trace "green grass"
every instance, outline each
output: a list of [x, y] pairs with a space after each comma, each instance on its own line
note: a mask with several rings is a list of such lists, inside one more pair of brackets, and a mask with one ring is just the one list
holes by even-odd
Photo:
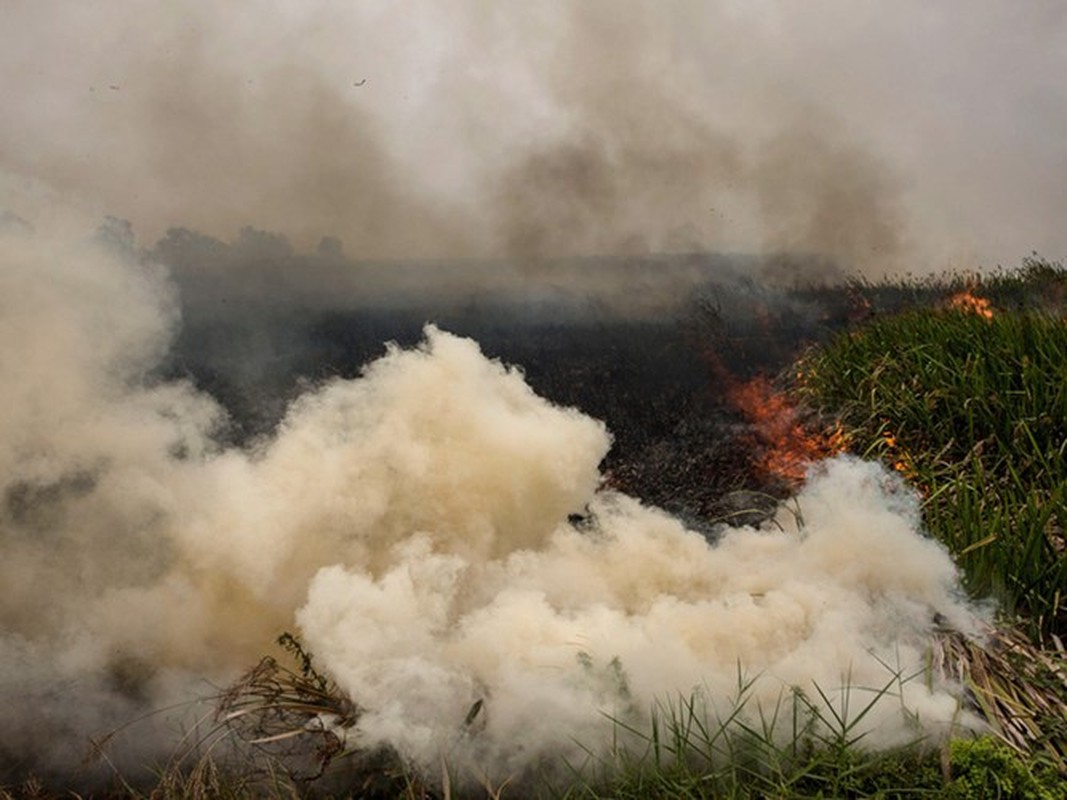
[[[896, 765], [906, 762], [916, 768], [938, 762], [935, 753], [920, 742], [884, 754], [865, 749], [861, 724], [875, 705], [892, 698], [899, 676], [895, 676], [885, 686], [877, 689], [853, 715], [841, 712], [817, 684], [809, 694], [796, 688], [770, 708], [754, 707], [749, 694], [754, 682], [739, 679], [738, 694], [725, 710], [699, 693], [660, 704], [652, 710], [649, 726], [641, 729], [616, 721], [622, 744], [607, 757], [589, 754], [594, 769], [575, 770], [573, 786], [561, 796], [568, 798], [688, 798], [825, 797], [871, 796], [876, 784], [889, 791], [914, 784], [913, 769], [897, 774]], [[939, 769], [927, 775], [929, 784], [943, 785]]]
[[727, 709], [718, 708], [699, 693], [655, 707], [647, 730], [619, 723], [621, 744], [607, 758], [590, 753], [590, 762], [599, 769], [575, 769], [571, 788], [554, 796], [572, 800], [675, 798], [686, 800], [778, 798], [784, 800], [807, 798], [945, 798], [964, 800], [995, 797], [1034, 800], [1056, 800], [1067, 795], [1067, 775], [1045, 758], [1023, 755], [994, 736], [963, 735], [939, 746], [920, 738], [907, 745], [887, 750], [867, 747], [862, 721], [877, 704], [894, 701], [902, 676], [894, 675], [884, 686], [869, 693], [846, 689], [868, 698], [864, 702], [836, 704], [817, 684], [807, 693], [794, 688], [772, 708], [753, 707], [749, 692], [754, 682], [739, 681], [739, 691]]
[[[960, 567], [965, 585], [975, 599], [994, 599], [1002, 631], [984, 648], [961, 642], [946, 644], [962, 667], [959, 674], [1001, 741], [1021, 752], [1042, 753], [1061, 771], [1067, 771], [1067, 598], [1067, 289], [1067, 269], [1031, 259], [1020, 270], [980, 280], [974, 277], [867, 287], [882, 311], [865, 324], [808, 353], [796, 367], [794, 391], [811, 407], [844, 425], [853, 452], [893, 465], [921, 494], [923, 518], [928, 531], [950, 549]], [[964, 289], [993, 302], [991, 318], [947, 307], [950, 296]], [[910, 293], [908, 307], [893, 314], [883, 312]]]
[[[903, 311], [943, 307], [946, 299], [957, 293], [973, 289], [999, 309], [1062, 313], [1067, 304], [1067, 272], [1060, 263], [1047, 261], [1036, 254], [1023, 259], [1021, 267], [982, 273], [951, 272], [877, 281], [861, 278], [851, 279], [846, 286], [847, 293], [854, 302], [865, 306], [876, 314], [896, 314]], [[825, 287], [814, 286], [809, 290], [818, 297], [825, 297]]]
[[995, 598], [1006, 616], [1025, 619], [1037, 636], [1064, 635], [1067, 622], [1067, 550], [1064, 531], [1067, 524], [1067, 323], [1053, 315], [1024, 311], [999, 311], [990, 319], [954, 310], [919, 310], [880, 319], [857, 332], [844, 334], [802, 360], [798, 371], [802, 376], [799, 390], [806, 400], [843, 421], [856, 451], [894, 464], [922, 492], [924, 520], [930, 532], [954, 553], [974, 596]]

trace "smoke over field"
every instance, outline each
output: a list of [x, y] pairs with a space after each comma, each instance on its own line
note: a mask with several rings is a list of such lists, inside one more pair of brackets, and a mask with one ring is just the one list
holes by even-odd
[[[791, 686], [879, 688], [921, 669], [923, 644], [938, 619], [967, 629], [972, 614], [956, 595], [956, 574], [947, 553], [921, 535], [911, 495], [878, 467], [844, 459], [825, 463], [775, 525], [716, 533], [716, 543], [666, 514], [607, 487], [599, 468], [613, 441], [602, 422], [538, 398], [517, 370], [487, 358], [474, 342], [428, 326], [416, 348], [392, 347], [354, 378], [327, 379], [298, 394], [273, 429], [237, 446], [226, 444], [227, 414], [209, 395], [160, 371], [177, 324], [178, 299], [165, 271], [118, 251], [106, 237], [69, 242], [18, 232], [3, 239], [3, 450], [3, 690], [8, 710], [1, 742], [5, 769], [74, 770], [89, 741], [148, 711], [210, 694], [206, 681], [226, 682], [270, 649], [279, 631], [296, 630], [328, 673], [365, 709], [352, 743], [391, 745], [419, 765], [433, 765], [472, 703], [484, 702], [485, 727], [466, 755], [501, 775], [519, 771], [545, 756], [573, 753], [569, 741], [596, 747], [611, 733], [602, 713], [641, 714], [655, 699], [698, 689], [718, 701], [736, 687], [738, 664], [760, 677], [759, 702], [771, 703]], [[911, 737], [915, 718], [926, 732], [939, 732], [959, 717], [953, 688], [908, 681], [870, 721], [884, 743]], [[187, 705], [146, 722], [116, 756], [124, 764], [164, 757], [175, 741], [174, 729], [204, 712]]]
[[[891, 692], [868, 719], [873, 743], [889, 744], [967, 724], [956, 685], [911, 681], [936, 622], [970, 632], [977, 615], [959, 596], [952, 559], [922, 534], [915, 497], [879, 467], [842, 457], [824, 461], [796, 488], [761, 473], [770, 447], [737, 403], [749, 378], [785, 368], [802, 347], [878, 310], [816, 286], [843, 278], [1064, 253], [1064, 12], [1050, 5], [973, 8], [973, 4], [544, 2], [506, 9], [494, 3], [252, 2], [13, 2], [6, 4], [0, 45], [0, 548], [0, 785], [35, 772], [76, 787], [106, 776], [105, 759], [81, 764], [94, 746], [127, 776], [164, 759], [213, 708], [209, 701], [291, 630], [363, 712], [347, 744], [391, 747], [417, 767], [433, 767], [445, 752], [503, 776], [608, 743], [611, 716], [640, 726], [653, 702], [685, 695], [727, 704], [742, 668], [761, 707], [799, 687], [844, 705], [847, 690]], [[457, 728], [476, 706], [480, 730], [457, 744]]]

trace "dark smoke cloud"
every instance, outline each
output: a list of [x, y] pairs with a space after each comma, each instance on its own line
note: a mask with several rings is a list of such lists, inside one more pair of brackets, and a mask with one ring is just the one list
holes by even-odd
[[284, 233], [303, 248], [334, 235], [359, 257], [516, 256], [526, 260], [561, 255], [690, 250], [785, 250], [817, 253], [866, 271], [1014, 260], [1034, 248], [1056, 258], [1066, 249], [1060, 223], [1067, 196], [1056, 177], [1067, 162], [1063, 132], [1064, 12], [1054, 4], [1000, 5], [962, 3], [732, 3], [552, 2], [505, 10], [477, 0], [453, 4], [256, 3], [226, 9], [198, 0], [170, 4], [23, 2], [8, 3], [0, 75], [6, 114], [0, 130], [0, 203], [34, 224], [54, 213], [57, 197], [98, 219], [107, 213], [129, 219], [148, 241], [177, 225], [228, 238], [245, 225]]
[[[804, 96], [780, 92], [762, 76], [741, 74], [741, 83], [761, 99], [756, 117], [721, 96], [736, 45], [712, 56], [710, 70], [700, 77], [693, 72], [710, 68], [686, 52], [686, 24], [695, 13], [638, 7], [625, 14], [596, 4], [579, 4], [561, 31], [547, 65], [545, 81], [569, 125], [558, 139], [518, 156], [501, 177], [495, 207], [505, 250], [540, 257], [574, 249], [587, 252], [687, 251], [732, 244], [758, 250], [822, 253], [854, 266], [903, 256], [906, 225], [900, 209], [899, 182], [886, 158], [855, 142], [831, 109]], [[738, 27], [725, 14], [695, 15], [703, 23], [721, 32]]]

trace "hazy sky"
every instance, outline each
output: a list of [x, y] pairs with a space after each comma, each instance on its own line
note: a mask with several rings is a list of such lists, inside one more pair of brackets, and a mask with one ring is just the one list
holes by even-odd
[[1059, 2], [867, 2], [851, 0], [695, 2], [558, 2], [282, 0], [225, 4], [204, 0], [4, 0], [0, 36], [0, 206], [38, 225], [51, 217], [128, 217], [143, 241], [179, 224], [229, 238], [244, 224], [282, 232], [303, 246], [337, 235], [351, 256], [542, 255], [733, 248], [817, 251], [868, 269], [1013, 264], [1033, 250], [1056, 259], [1067, 254], [1067, 6]]

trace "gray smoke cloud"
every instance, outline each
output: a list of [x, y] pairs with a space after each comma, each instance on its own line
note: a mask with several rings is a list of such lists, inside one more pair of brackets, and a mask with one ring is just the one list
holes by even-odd
[[0, 129], [0, 203], [34, 223], [52, 213], [56, 197], [78, 204], [93, 220], [107, 214], [129, 219], [148, 241], [176, 224], [226, 238], [246, 224], [282, 233], [308, 248], [324, 236], [338, 236], [359, 257], [546, 256], [704, 249], [818, 253], [869, 273], [892, 268], [924, 269], [1013, 261], [1033, 249], [1057, 258], [1067, 249], [1060, 222], [1067, 198], [1058, 176], [1067, 161], [1064, 131], [1065, 12], [1057, 4], [885, 3], [858, 2], [754, 3], [549, 2], [526, 8], [481, 2], [384, 4], [259, 2], [228, 9], [200, 0], [161, 5], [130, 2], [13, 2], [6, 5], [0, 80], [6, 115]]

